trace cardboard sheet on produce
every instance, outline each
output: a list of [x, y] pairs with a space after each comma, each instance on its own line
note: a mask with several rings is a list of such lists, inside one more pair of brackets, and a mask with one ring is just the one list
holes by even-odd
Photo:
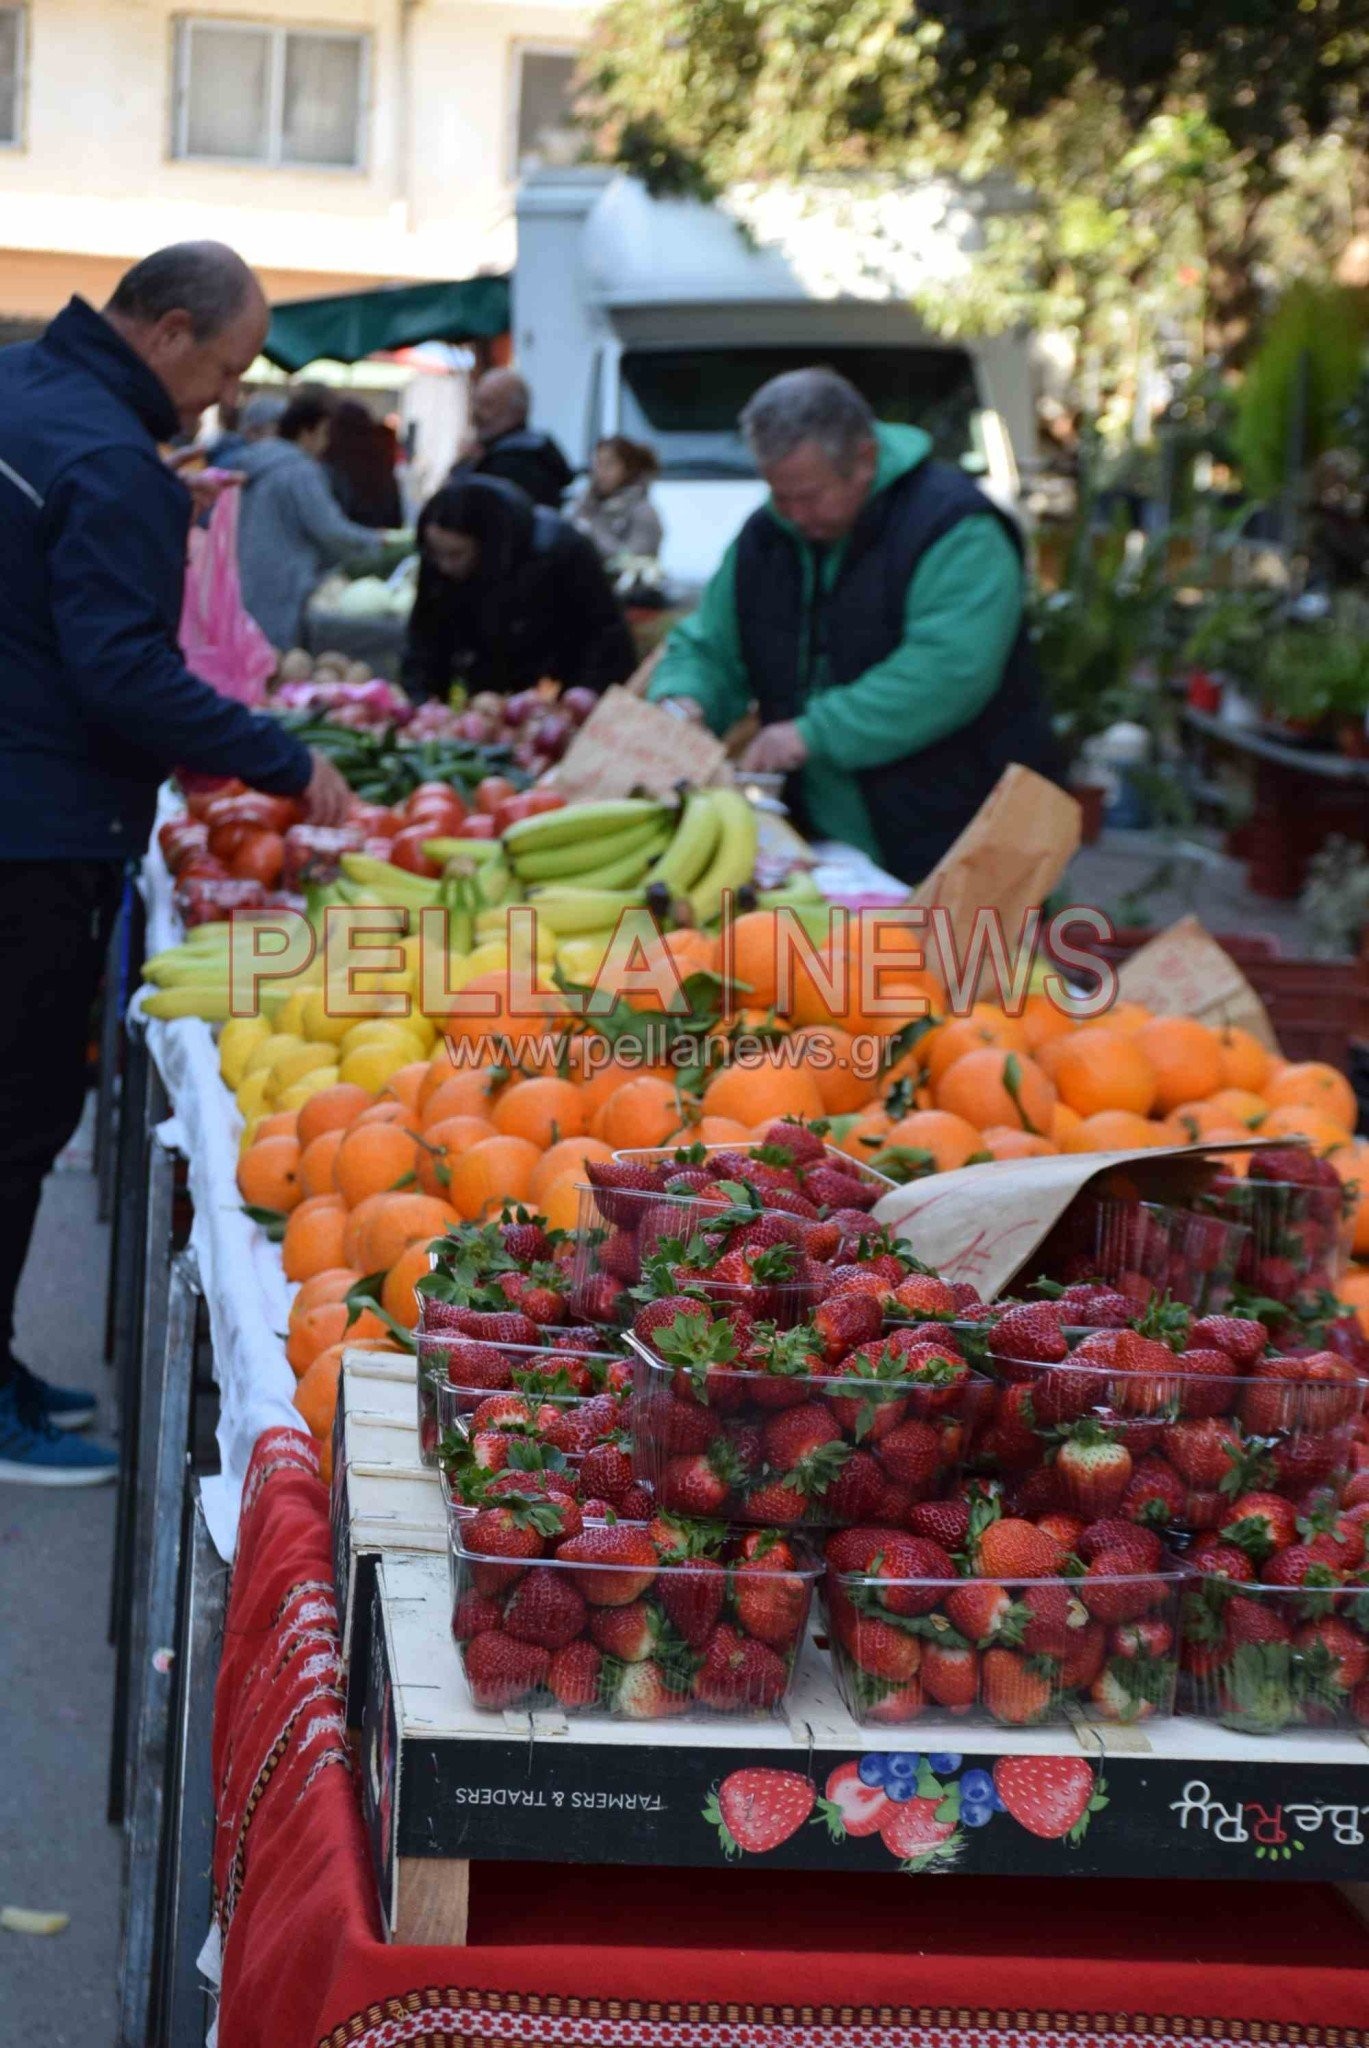
[[701, 786], [729, 782], [734, 778], [722, 744], [705, 727], [682, 719], [630, 693], [627, 688], [615, 686], [605, 691], [546, 781], [577, 801], [614, 798], [640, 791], [667, 796], [682, 779]]
[[1206, 1175], [1202, 1164], [1214, 1155], [1258, 1147], [1259, 1138], [1219, 1145], [1131, 1149], [1105, 1153], [1056, 1155], [1013, 1162], [991, 1162], [929, 1177], [884, 1195], [873, 1212], [875, 1219], [892, 1227], [919, 1259], [951, 1281], [972, 1283], [987, 1301], [1007, 1290], [1075, 1200], [1096, 1178], [1118, 1168], [1127, 1168], [1145, 1200], [1174, 1201], [1196, 1193]]
[[1187, 916], [1164, 930], [1135, 953], [1118, 969], [1119, 996], [1142, 1003], [1159, 1015], [1184, 1015], [1215, 1026], [1230, 1025], [1247, 1029], [1272, 1052], [1280, 1049], [1261, 998], [1233, 959], [1195, 916]]
[[[1012, 764], [932, 873], [914, 890], [912, 902], [928, 910], [938, 908], [949, 915], [958, 958], [966, 958], [978, 916], [986, 909], [997, 914], [1009, 948], [1015, 945], [1027, 912], [1040, 909], [1061, 878], [1080, 843], [1080, 805], [1067, 792], [1021, 765]], [[929, 928], [926, 939], [928, 964], [938, 967], [936, 940]]]

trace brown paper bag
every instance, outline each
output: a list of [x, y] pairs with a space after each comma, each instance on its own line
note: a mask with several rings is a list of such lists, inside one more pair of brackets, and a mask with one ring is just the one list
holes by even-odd
[[[967, 957], [978, 913], [987, 908], [998, 915], [1009, 952], [1016, 947], [1025, 912], [1042, 905], [1062, 876], [1080, 843], [1080, 806], [1068, 793], [1019, 764], [1009, 765], [987, 799], [935, 869], [912, 894], [913, 904], [939, 913], [937, 922], [948, 923], [958, 962]], [[925, 940], [927, 963], [947, 980], [958, 980], [958, 972], [948, 976], [933, 922], [929, 919]]]
[[1156, 1147], [1088, 1154], [1071, 1154], [982, 1164], [928, 1177], [882, 1196], [873, 1213], [876, 1220], [890, 1226], [919, 1259], [950, 1281], [972, 1283], [986, 1300], [994, 1299], [1017, 1279], [1035, 1277], [1023, 1270], [1074, 1200], [1099, 1176], [1125, 1166], [1147, 1200], [1176, 1201], [1193, 1195], [1207, 1177], [1202, 1165], [1215, 1154], [1256, 1148], [1261, 1140], [1253, 1139], [1216, 1146]]
[[1190, 915], [1176, 922], [1139, 949], [1118, 971], [1119, 993], [1123, 999], [1138, 1001], [1160, 1015], [1185, 1015], [1215, 1026], [1228, 1025], [1244, 1027], [1272, 1052], [1280, 1051], [1270, 1021], [1260, 997], [1235, 962], [1197, 919]]
[[665, 797], [683, 779], [699, 786], [730, 782], [733, 778], [722, 744], [703, 726], [680, 718], [616, 685], [606, 690], [576, 735], [561, 762], [542, 780], [578, 801], [620, 797], [638, 791]]

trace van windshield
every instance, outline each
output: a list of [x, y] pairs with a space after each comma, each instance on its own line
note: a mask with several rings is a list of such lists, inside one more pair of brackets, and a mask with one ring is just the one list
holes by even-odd
[[813, 345], [626, 350], [621, 359], [620, 431], [655, 447], [664, 477], [681, 479], [754, 478], [756, 470], [737, 428], [738, 415], [752, 394], [771, 377], [820, 361], [841, 373], [862, 392], [881, 421], [921, 426], [932, 438], [936, 455], [980, 475], [986, 470], [978, 422], [979, 401], [971, 358], [961, 349], [908, 346], [830, 346], [817, 349]]

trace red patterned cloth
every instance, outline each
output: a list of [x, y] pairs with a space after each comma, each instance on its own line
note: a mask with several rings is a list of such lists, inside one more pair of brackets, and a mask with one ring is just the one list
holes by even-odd
[[343, 1721], [325, 1491], [310, 1438], [275, 1430], [260, 1441], [249, 1472], [216, 1705], [213, 1765], [219, 1804], [214, 1874], [224, 1946], [219, 2048], [705, 2048], [1185, 2048], [1221, 2042], [1369, 2048], [1369, 1935], [1332, 1887], [1291, 1883], [1113, 1883], [940, 1877], [934, 1881], [741, 1870], [706, 1873], [484, 1863], [473, 1872], [469, 1948], [389, 1947], [383, 1939]]

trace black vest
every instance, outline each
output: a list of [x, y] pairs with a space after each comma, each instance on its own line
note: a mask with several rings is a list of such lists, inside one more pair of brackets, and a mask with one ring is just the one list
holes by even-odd
[[[741, 648], [763, 724], [799, 716], [812, 687], [848, 684], [893, 653], [903, 638], [906, 590], [925, 552], [964, 519], [993, 513], [1021, 555], [1021, 540], [1013, 523], [956, 467], [930, 459], [869, 500], [857, 519], [833, 588], [815, 593], [811, 620], [804, 617], [802, 543], [763, 508], [751, 516], [739, 536], [735, 584]], [[1014, 761], [1058, 781], [1063, 769], [1046, 708], [1040, 675], [1024, 622], [1008, 655], [997, 691], [970, 722], [913, 755], [857, 773], [884, 868], [911, 885], [926, 876], [982, 804], [1005, 768]], [[800, 825], [804, 823], [796, 776], [785, 792]]]

